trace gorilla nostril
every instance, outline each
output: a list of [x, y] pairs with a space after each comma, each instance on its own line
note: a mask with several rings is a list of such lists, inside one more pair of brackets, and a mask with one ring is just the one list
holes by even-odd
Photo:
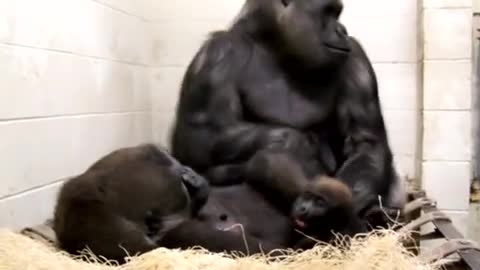
[[286, 7], [288, 7], [290, 3], [292, 0], [281, 0], [283, 5]]
[[182, 174], [181, 177], [183, 181], [190, 182], [192, 180], [190, 175], [186, 174]]
[[228, 215], [224, 213], [222, 214], [221, 214], [219, 218], [220, 218], [221, 221], [227, 221], [228, 217]]
[[337, 27], [336, 32], [341, 36], [348, 36], [348, 34], [347, 30], [345, 26], [339, 24]]
[[303, 206], [299, 208], [299, 214], [301, 215], [305, 215], [308, 211], [307, 207]]

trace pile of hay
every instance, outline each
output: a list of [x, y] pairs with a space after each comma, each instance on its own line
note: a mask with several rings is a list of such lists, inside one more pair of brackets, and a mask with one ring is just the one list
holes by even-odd
[[219, 254], [212, 254], [200, 249], [194, 249], [185, 251], [169, 250], [161, 248], [138, 257], [131, 257], [127, 264], [119, 266], [90, 257], [91, 264], [58, 251], [53, 247], [14, 232], [3, 230], [0, 234], [0, 270], [168, 270], [172, 269], [189, 270], [205, 269], [220, 270], [274, 270], [278, 269], [287, 270], [365, 270], [369, 269], [376, 270], [436, 270], [436, 266], [423, 264], [419, 259], [405, 249], [400, 242], [402, 236], [392, 231], [384, 231], [373, 234], [363, 239], [355, 239], [349, 249], [342, 249], [324, 245], [320, 245], [313, 249], [302, 253], [297, 253], [286, 250], [282, 259], [268, 260], [268, 255], [260, 256], [237, 258]]

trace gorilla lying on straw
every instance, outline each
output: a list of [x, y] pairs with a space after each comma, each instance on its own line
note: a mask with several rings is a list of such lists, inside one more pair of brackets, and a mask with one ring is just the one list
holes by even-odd
[[[294, 247], [304, 248], [312, 245], [293, 229], [297, 228], [311, 236], [327, 241], [331, 236], [331, 230], [351, 235], [364, 229], [363, 224], [354, 216], [350, 190], [342, 183], [333, 179], [319, 179], [315, 181], [306, 181], [299, 168], [291, 167], [286, 156], [272, 155], [267, 159], [256, 163], [277, 168], [276, 172], [284, 180], [271, 183], [254, 180], [239, 185], [209, 188], [207, 180], [189, 168], [182, 165], [167, 152], [152, 145], [142, 145], [112, 152], [98, 161], [84, 173], [66, 182], [60, 191], [54, 218], [54, 227], [60, 247], [73, 254], [88, 248], [96, 255], [122, 262], [127, 254], [133, 255], [146, 252], [159, 247], [176, 248], [203, 247], [213, 252], [240, 252], [244, 254], [267, 253], [275, 249]], [[260, 167], [251, 165], [252, 173], [261, 176]], [[273, 197], [285, 203], [276, 206]]]

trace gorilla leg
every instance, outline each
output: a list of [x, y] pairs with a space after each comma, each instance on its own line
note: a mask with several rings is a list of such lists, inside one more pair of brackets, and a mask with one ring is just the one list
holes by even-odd
[[264, 253], [268, 253], [275, 249], [279, 248], [278, 246], [268, 242], [262, 241], [257, 238], [250, 235], [246, 232], [228, 231], [223, 231], [216, 228], [210, 223], [197, 220], [189, 220], [167, 233], [159, 242], [159, 246], [170, 248], [177, 248], [186, 249], [197, 246], [200, 246], [212, 252], [220, 252], [237, 253], [239, 252], [245, 255], [251, 255], [264, 252]]
[[[77, 254], [88, 247], [95, 255], [104, 257], [110, 260], [114, 260], [120, 263], [124, 262], [126, 256], [150, 251], [157, 247], [155, 241], [145, 232], [141, 226], [123, 217], [119, 216], [99, 205], [93, 205], [86, 207], [85, 205], [82, 207], [78, 207], [66, 209], [65, 206], [57, 210], [56, 214], [66, 218], [70, 217], [73, 222], [66, 222], [57, 218], [54, 223], [54, 227], [59, 243], [59, 247], [72, 254]], [[63, 211], [68, 211], [71, 213], [66, 213]]]

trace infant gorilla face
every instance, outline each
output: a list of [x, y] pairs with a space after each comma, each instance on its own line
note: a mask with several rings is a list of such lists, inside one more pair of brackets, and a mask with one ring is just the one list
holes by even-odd
[[296, 200], [293, 208], [292, 215], [296, 227], [300, 229], [308, 229], [311, 227], [315, 227], [315, 224], [321, 222], [326, 215], [329, 209], [327, 203], [323, 197], [314, 194], [308, 191], [306, 191]]
[[349, 220], [352, 214], [353, 206], [351, 190], [339, 180], [327, 177], [318, 177], [307, 185], [302, 193], [294, 203], [291, 215], [296, 227], [304, 231], [314, 231], [323, 229], [327, 226], [335, 227]]

